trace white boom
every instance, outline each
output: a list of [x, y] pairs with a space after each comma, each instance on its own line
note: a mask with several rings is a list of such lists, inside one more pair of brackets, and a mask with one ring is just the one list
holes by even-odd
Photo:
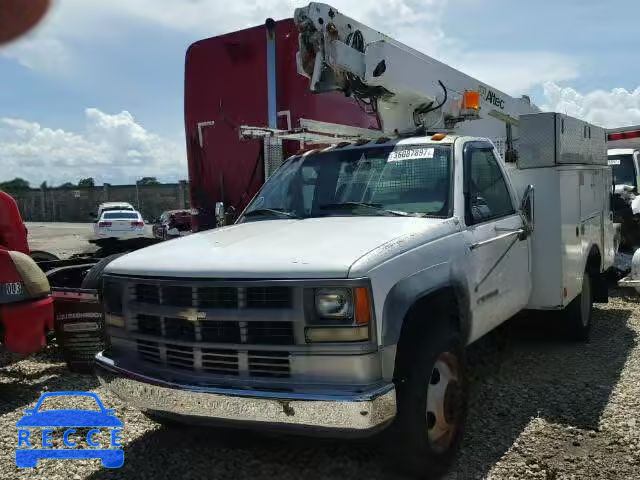
[[[520, 114], [539, 112], [526, 97], [514, 98], [449, 66], [411, 48], [341, 13], [329, 5], [311, 2], [307, 7], [296, 9], [294, 19], [300, 32], [299, 39], [298, 72], [311, 79], [310, 88], [312, 92], [342, 91], [372, 105], [377, 110], [383, 130], [388, 133], [410, 131], [420, 127], [430, 130], [441, 129], [452, 130], [460, 121], [493, 118], [511, 125], [517, 125]], [[466, 109], [462, 101], [465, 91], [474, 91], [480, 93], [480, 104], [473, 109]]]

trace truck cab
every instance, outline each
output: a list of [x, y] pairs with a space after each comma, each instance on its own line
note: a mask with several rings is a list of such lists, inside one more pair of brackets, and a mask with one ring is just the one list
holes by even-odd
[[[608, 163], [613, 173], [613, 203], [614, 219], [616, 223], [620, 224], [620, 247], [622, 251], [633, 253], [640, 245], [640, 220], [637, 214], [639, 213], [638, 184], [640, 177], [640, 126], [634, 126], [612, 129], [608, 130]], [[622, 264], [620, 266], [623, 271], [629, 269]]]
[[638, 194], [638, 166], [640, 150], [628, 148], [616, 148], [608, 150], [608, 163], [612, 169], [615, 192], [620, 193], [627, 191]]

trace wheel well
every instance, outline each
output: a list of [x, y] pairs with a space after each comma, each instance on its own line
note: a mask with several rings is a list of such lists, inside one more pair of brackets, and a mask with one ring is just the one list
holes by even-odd
[[394, 379], [400, 378], [411, 364], [412, 360], [410, 353], [415, 342], [423, 338], [428, 327], [433, 329], [440, 328], [449, 328], [456, 332], [461, 333], [462, 328], [460, 318], [459, 302], [455, 290], [449, 287], [428, 294], [417, 299], [409, 309], [404, 317], [397, 348], [394, 375]]
[[602, 262], [601, 254], [597, 246], [593, 245], [591, 249], [588, 256], [586, 264], [585, 271], [596, 274], [600, 274]]

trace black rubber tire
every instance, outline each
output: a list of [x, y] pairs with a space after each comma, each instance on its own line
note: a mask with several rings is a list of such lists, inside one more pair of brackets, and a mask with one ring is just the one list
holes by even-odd
[[102, 285], [102, 277], [104, 270], [108, 264], [120, 256], [124, 255], [124, 253], [118, 253], [106, 257], [102, 259], [91, 268], [87, 273], [81, 284], [81, 289], [93, 289], [101, 291]]
[[[88, 374], [94, 371], [94, 355], [104, 348], [105, 335], [104, 334], [104, 320], [101, 320], [99, 330], [93, 334], [82, 333], [81, 341], [82, 345], [77, 345], [79, 339], [78, 335], [70, 338], [70, 334], [66, 334], [62, 331], [56, 331], [58, 342], [62, 350], [62, 354], [68, 369], [74, 373]], [[103, 258], [88, 271], [81, 285], [81, 289], [89, 289], [96, 290], [101, 294], [102, 286], [102, 276], [105, 268], [110, 262], [124, 254], [120, 253]]]
[[[564, 326], [564, 334], [567, 340], [579, 342], [588, 342], [590, 338], [593, 312], [593, 296], [591, 276], [588, 271], [583, 274], [583, 281], [581, 293], [573, 300], [561, 314]], [[585, 292], [588, 303], [582, 304], [585, 297]]]
[[36, 251], [31, 251], [30, 254], [31, 258], [36, 262], [45, 262], [56, 261], [61, 260], [57, 256], [48, 252], [34, 250]]
[[[404, 359], [396, 376], [397, 414], [393, 424], [387, 433], [387, 439], [395, 469], [409, 475], [421, 478], [439, 478], [448, 471], [459, 449], [467, 414], [468, 379], [466, 372], [464, 345], [460, 335], [445, 322], [439, 324], [428, 318], [422, 318], [415, 327], [403, 332], [405, 339], [401, 341], [398, 348]], [[427, 389], [433, 378], [436, 360], [444, 351], [454, 355], [458, 365], [458, 381], [456, 387], [452, 387], [452, 399], [449, 403], [451, 415], [456, 425], [452, 438], [446, 449], [439, 451], [432, 447], [428, 439], [427, 400]]]

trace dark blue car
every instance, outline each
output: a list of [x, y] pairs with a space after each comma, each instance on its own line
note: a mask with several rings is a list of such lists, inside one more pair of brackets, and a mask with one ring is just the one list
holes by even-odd
[[[71, 428], [75, 427], [106, 428], [120, 428], [124, 425], [114, 414], [114, 409], [106, 409], [96, 394], [87, 392], [50, 392], [42, 395], [34, 408], [25, 410], [25, 415], [18, 421], [16, 427], [24, 429], [36, 427], [43, 428]], [[66, 459], [81, 459], [100, 458], [104, 467], [109, 468], [120, 468], [124, 462], [124, 451], [120, 448], [98, 449], [94, 448], [84, 449], [73, 448], [61, 449], [46, 448], [38, 449], [16, 449], [16, 466], [23, 468], [35, 467], [40, 458]], [[101, 411], [74, 409], [59, 409], [40, 412], [38, 411], [44, 400], [49, 397], [60, 397], [63, 396], [81, 396], [94, 398]]]

